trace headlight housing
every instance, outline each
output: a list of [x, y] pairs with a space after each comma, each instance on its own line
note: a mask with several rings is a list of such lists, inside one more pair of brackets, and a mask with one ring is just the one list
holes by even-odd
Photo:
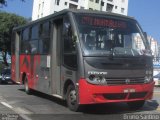
[[152, 81], [153, 81], [153, 71], [151, 70], [146, 70], [145, 82], [148, 83]]
[[102, 76], [97, 76], [99, 75], [95, 76], [97, 75], [91, 75], [88, 77], [88, 81], [89, 81], [94, 84], [107, 84], [106, 78]]

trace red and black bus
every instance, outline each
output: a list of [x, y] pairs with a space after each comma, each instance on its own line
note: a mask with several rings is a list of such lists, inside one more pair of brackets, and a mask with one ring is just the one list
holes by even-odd
[[132, 108], [138, 108], [142, 107], [145, 101], [152, 98], [154, 85], [153, 76], [153, 66], [151, 52], [147, 39], [138, 22], [133, 18], [116, 14], [97, 11], [85, 10], [64, 10], [19, 27], [15, 28], [13, 32], [12, 49], [12, 79], [14, 82], [24, 84], [26, 93], [30, 94], [31, 90], [35, 90], [66, 100], [69, 108], [74, 111], [77, 111], [81, 105], [92, 104], [125, 102]]

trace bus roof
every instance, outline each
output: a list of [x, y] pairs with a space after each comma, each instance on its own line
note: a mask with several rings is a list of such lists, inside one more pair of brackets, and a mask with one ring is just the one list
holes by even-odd
[[44, 17], [36, 20], [34, 21], [32, 21], [24, 25], [20, 26], [14, 28], [13, 30], [16, 30], [21, 29], [25, 27], [39, 22], [43, 21], [47, 20], [46, 21], [51, 18], [53, 18], [57, 16], [62, 15], [69, 12], [76, 13], [82, 13], [93, 14], [106, 15], [111, 16], [118, 17], [126, 19], [129, 19], [136, 20], [132, 17], [123, 15], [115, 13], [100, 11], [96, 10], [92, 10], [78, 9], [65, 9], [61, 11], [60, 11]]

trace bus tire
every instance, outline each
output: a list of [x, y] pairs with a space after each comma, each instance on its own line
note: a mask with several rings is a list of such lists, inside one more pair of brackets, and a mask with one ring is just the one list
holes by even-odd
[[127, 103], [130, 109], [133, 110], [137, 110], [141, 108], [141, 106], [142, 108], [145, 102], [144, 100], [140, 100], [142, 101], [137, 101], [129, 102]]
[[25, 91], [29, 96], [31, 93], [31, 89], [29, 88], [28, 81], [27, 77], [25, 77], [24, 84]]
[[71, 85], [68, 86], [66, 96], [67, 104], [68, 108], [72, 111], [76, 111], [75, 112], [79, 111], [80, 105], [78, 104], [77, 95], [75, 87], [71, 84]]

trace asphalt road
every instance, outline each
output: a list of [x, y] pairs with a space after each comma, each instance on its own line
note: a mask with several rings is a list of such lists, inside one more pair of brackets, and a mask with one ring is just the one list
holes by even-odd
[[[147, 119], [149, 118], [151, 120], [160, 119], [160, 88], [156, 87], [155, 90], [153, 100], [147, 101], [144, 106], [144, 107], [139, 110], [135, 111], [129, 110], [128, 106], [124, 103], [96, 105], [90, 105], [86, 106], [84, 110], [80, 112], [73, 112], [68, 109], [65, 102], [56, 98], [37, 92], [35, 92], [31, 95], [27, 95], [24, 91], [24, 89], [22, 85], [0, 85], [0, 120], [9, 120], [14, 118], [16, 120], [26, 119], [27, 120], [73, 120], [83, 120], [115, 120], [126, 120], [143, 119]], [[150, 116], [153, 115], [154, 113], [154, 116]]]

